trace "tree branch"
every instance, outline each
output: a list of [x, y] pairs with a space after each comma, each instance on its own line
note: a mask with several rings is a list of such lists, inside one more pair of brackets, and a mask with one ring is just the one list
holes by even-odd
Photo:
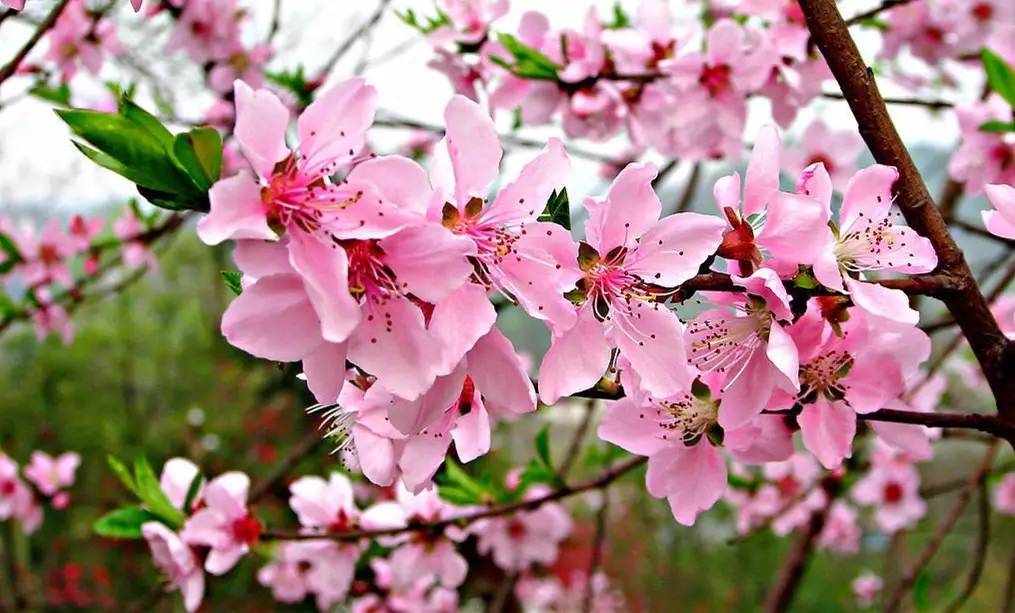
[[565, 485], [542, 496], [513, 503], [496, 506], [480, 511], [427, 523], [412, 523], [405, 527], [322, 534], [308, 534], [300, 532], [270, 531], [262, 533], [262, 540], [307, 540], [324, 539], [340, 541], [353, 541], [414, 532], [439, 532], [451, 526], [465, 527], [479, 520], [502, 516], [535, 509], [545, 504], [563, 499], [592, 490], [605, 488], [617, 479], [647, 462], [647, 457], [637, 456], [603, 472], [600, 476], [573, 486]]
[[899, 136], [877, 87], [873, 74], [864, 62], [833, 0], [800, 0], [800, 5], [813, 40], [821, 51], [857, 121], [860, 133], [877, 162], [896, 167], [900, 175], [895, 187], [896, 201], [909, 226], [932, 243], [939, 257], [939, 272], [953, 279], [957, 288], [941, 294], [942, 299], [954, 317], [968, 341], [982, 368], [997, 402], [998, 410], [1003, 419], [1015, 424], [1015, 378], [1004, 374], [1015, 371], [1015, 349], [1002, 334], [961, 252], [950, 235], [945, 221], [930, 195], [914, 163]]
[[14, 74], [21, 63], [42, 38], [55, 24], [57, 20], [64, 10], [69, 5], [70, 0], [60, 0], [57, 4], [38, 26], [30, 38], [7, 64], [0, 68], [0, 85]]
[[900, 609], [905, 594], [913, 587], [917, 578], [939, 549], [945, 538], [957, 522], [968, 504], [972, 494], [984, 477], [990, 470], [999, 445], [995, 442], [988, 449], [977, 468], [968, 480], [966, 486], [960, 491], [959, 496], [952, 506], [946, 518], [938, 527], [930, 541], [921, 553], [914, 564], [904, 573], [895, 589], [885, 602], [884, 610], [888, 613], [892, 613]]
[[859, 24], [878, 15], [883, 12], [900, 5], [907, 4], [913, 0], [883, 0], [881, 4], [874, 8], [849, 18], [845, 23], [850, 26]]
[[990, 531], [990, 516], [991, 512], [989, 498], [985, 484], [981, 481], [978, 490], [978, 519], [977, 538], [973, 554], [973, 562], [963, 589], [959, 596], [945, 610], [950, 613], [960, 610], [974, 592], [979, 583], [987, 556]]
[[316, 429], [311, 429], [293, 448], [287, 456], [272, 468], [266, 476], [252, 486], [248, 500], [249, 504], [253, 504], [269, 493], [279, 483], [284, 479], [297, 464], [320, 444], [323, 438], [320, 432]]

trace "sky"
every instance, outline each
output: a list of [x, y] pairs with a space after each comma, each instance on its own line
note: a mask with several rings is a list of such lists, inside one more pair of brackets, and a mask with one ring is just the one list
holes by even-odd
[[[26, 207], [64, 215], [90, 207], [118, 203], [135, 195], [129, 183], [89, 162], [71, 146], [67, 131], [46, 103], [22, 95], [28, 79], [15, 78], [0, 86], [0, 213]], [[439, 124], [443, 107], [452, 92], [444, 76], [426, 67], [431, 50], [389, 10], [379, 23], [368, 48], [355, 47], [332, 74], [332, 82], [346, 77], [366, 51], [368, 79], [379, 89], [379, 109], [401, 116]], [[322, 65], [342, 40], [374, 11], [376, 3], [366, 0], [284, 0], [276, 58], [269, 67], [276, 70], [304, 64], [310, 72]], [[175, 93], [177, 115], [198, 118], [211, 100], [198, 90], [199, 74], [177, 54], [166, 54], [162, 48], [169, 29], [165, 17], [147, 22], [132, 13], [124, 0], [117, 18], [131, 61], [160, 76], [161, 88]], [[951, 120], [911, 106], [890, 109], [906, 142], [921, 148], [951, 148], [957, 141], [957, 129]], [[554, 26], [578, 28], [590, 2], [575, 0], [512, 0], [512, 12], [497, 25], [510, 31], [527, 9], [546, 12]], [[798, 119], [785, 138], [791, 141], [814, 116], [839, 129], [856, 126], [844, 102], [819, 100]], [[605, 188], [595, 163], [576, 160], [570, 193], [579, 196]], [[240, 0], [240, 5], [251, 7], [257, 17], [244, 33], [252, 41], [263, 39], [269, 27], [273, 0]], [[12, 19], [0, 25], [0, 58], [8, 58], [31, 32], [28, 25]], [[88, 74], [73, 83], [82, 103], [94, 103], [109, 96]], [[746, 138], [767, 120], [766, 102], [758, 101], [752, 108]], [[431, 0], [394, 0], [394, 9], [412, 8], [423, 15], [432, 12]], [[508, 177], [534, 152], [530, 150], [508, 156], [504, 169]], [[610, 153], [622, 151], [621, 141], [604, 145], [577, 142], [577, 146]], [[52, 0], [29, 0], [29, 15], [43, 15], [52, 4]], [[386, 131], [375, 140], [381, 146], [396, 146], [405, 135]], [[122, 81], [128, 74], [107, 64], [101, 78]], [[859, 11], [875, 3], [840, 2], [844, 15]], [[522, 133], [541, 139], [556, 133], [553, 129], [524, 128]], [[685, 164], [670, 179], [676, 189], [690, 171]], [[874, 59], [870, 37], [859, 33], [861, 46]], [[728, 166], [711, 164], [707, 174], [723, 172]], [[595, 2], [604, 15], [613, 2]], [[913, 95], [885, 87], [885, 95]], [[632, 11], [638, 2], [626, 0], [621, 3]], [[932, 188], [944, 179], [933, 177]], [[44, 54], [45, 42], [35, 52]], [[404, 50], [391, 56], [392, 49]]]

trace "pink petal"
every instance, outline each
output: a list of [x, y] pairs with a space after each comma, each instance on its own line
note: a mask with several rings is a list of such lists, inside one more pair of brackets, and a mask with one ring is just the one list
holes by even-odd
[[604, 336], [601, 325], [593, 316], [590, 309], [586, 309], [580, 313], [575, 326], [561, 335], [553, 338], [551, 346], [544, 356], [539, 372], [539, 398], [544, 404], [551, 405], [562, 397], [594, 386], [604, 374], [610, 362], [611, 349]]
[[244, 275], [254, 280], [275, 274], [293, 273], [293, 269], [289, 261], [289, 251], [286, 244], [281, 241], [249, 240], [237, 240], [233, 250], [233, 260]]
[[335, 402], [343, 386], [346, 366], [346, 343], [337, 343], [323, 342], [316, 349], [302, 358], [303, 371], [306, 376], [308, 386], [319, 403], [330, 403]]
[[727, 470], [721, 453], [707, 441], [703, 440], [693, 446], [673, 445], [650, 458], [646, 478], [647, 487], [652, 496], [667, 497], [674, 517], [678, 523], [688, 526], [693, 525], [699, 513], [712, 507], [726, 490]]
[[536, 410], [536, 398], [533, 386], [527, 374], [525, 367], [508, 338], [494, 326], [489, 332], [477, 341], [468, 355], [468, 373], [477, 388], [484, 397], [484, 402], [497, 417], [502, 417], [530, 412]]
[[609, 336], [619, 350], [629, 361], [634, 371], [638, 374], [643, 388], [655, 397], [664, 398], [689, 390], [695, 372], [687, 361], [682, 325], [676, 315], [663, 306], [633, 300], [630, 306], [634, 312], [632, 316], [621, 317], [616, 315], [612, 318], [614, 329]]
[[810, 197], [780, 192], [776, 192], [768, 201], [766, 220], [757, 237], [756, 243], [772, 255], [774, 259], [795, 264], [811, 265], [819, 259], [823, 251], [834, 244], [834, 238], [828, 226], [828, 211], [825, 206]]
[[618, 401], [609, 403], [597, 431], [597, 436], [601, 439], [619, 446], [631, 453], [648, 456], [655, 455], [671, 443], [663, 438], [663, 431], [658, 421], [654, 417], [657, 410], [651, 407], [640, 407], [626, 397]]
[[372, 183], [384, 198], [397, 206], [422, 216], [426, 215], [432, 194], [430, 182], [425, 169], [413, 160], [400, 156], [391, 155], [369, 159], [355, 166], [348, 176], [349, 181]]
[[209, 508], [219, 510], [234, 518], [241, 517], [246, 514], [246, 503], [250, 482], [249, 477], [243, 473], [236, 471], [232, 471], [223, 474], [210, 481], [205, 489], [204, 499]]
[[732, 430], [744, 426], [759, 414], [768, 402], [776, 385], [776, 377], [780, 376], [779, 372], [772, 364], [767, 357], [756, 350], [741, 372], [732, 383], [727, 384], [724, 390], [719, 412], [719, 424], [726, 430]]
[[435, 305], [428, 328], [433, 338], [440, 343], [442, 350], [442, 358], [437, 374], [444, 374], [454, 369], [476, 342], [488, 332], [494, 324], [497, 314], [483, 287], [474, 283], [466, 283], [456, 290], [446, 299]]
[[399, 463], [402, 481], [411, 492], [418, 493], [429, 485], [433, 476], [446, 457], [452, 439], [447, 432], [422, 434], [409, 439], [404, 448]]
[[830, 469], [837, 468], [845, 458], [851, 456], [851, 446], [856, 430], [856, 418], [852, 409], [840, 402], [830, 403], [820, 395], [814, 403], [805, 405], [797, 419], [805, 447], [814, 454], [825, 468]]
[[619, 246], [633, 246], [635, 239], [639, 238], [658, 221], [662, 206], [652, 186], [652, 181], [657, 175], [657, 168], [650, 163], [642, 164], [632, 163], [625, 167], [613, 181], [605, 198], [600, 200], [589, 198], [584, 203], [589, 212], [589, 217], [585, 224], [586, 240], [604, 256], [612, 249]]
[[233, 568], [246, 551], [246, 547], [237, 545], [224, 549], [213, 549], [209, 552], [205, 562], [205, 570], [213, 575], [223, 575]]
[[915, 325], [919, 320], [919, 312], [909, 307], [909, 299], [902, 290], [886, 288], [874, 283], [868, 283], [847, 278], [845, 282], [851, 298], [856, 305], [873, 315], [906, 324]]
[[376, 485], [384, 487], [389, 486], [394, 482], [396, 463], [395, 453], [392, 441], [375, 433], [371, 429], [358, 425], [353, 427], [352, 435], [360, 467], [365, 477]]
[[335, 344], [346, 340], [359, 323], [361, 315], [359, 305], [349, 292], [348, 271], [348, 261], [345, 251], [330, 241], [326, 243], [314, 235], [294, 231], [290, 236], [289, 251], [291, 264], [302, 278], [306, 293], [320, 321], [322, 338]]
[[489, 452], [491, 441], [491, 419], [479, 395], [475, 394], [471, 402], [471, 409], [469, 413], [458, 418], [451, 434], [455, 444], [457, 456], [462, 463], [467, 463]]
[[896, 359], [893, 355], [869, 352], [857, 359], [841, 382], [846, 388], [845, 398], [850, 407], [857, 413], [869, 413], [885, 407], [886, 403], [902, 394], [905, 384], [902, 372]]
[[527, 230], [514, 244], [515, 254], [502, 259], [498, 268], [491, 273], [518, 301], [520, 305], [531, 316], [548, 322], [553, 330], [567, 329], [575, 323], [575, 306], [563, 296], [582, 275], [576, 264], [577, 246], [566, 229], [551, 223], [536, 223], [526, 226]]
[[797, 193], [811, 198], [820, 203], [826, 212], [826, 218], [830, 218], [831, 212], [830, 208], [833, 189], [831, 178], [823, 163], [817, 162], [807, 167], [802, 171], [797, 183], [796, 189]]
[[245, 156], [259, 177], [266, 178], [272, 176], [274, 165], [291, 155], [284, 139], [289, 121], [289, 112], [274, 94], [265, 89], [253, 90], [242, 81], [237, 80], [234, 85], [236, 104], [236, 118], [235, 135]]
[[320, 95], [299, 117], [297, 124], [303, 167], [308, 174], [330, 174], [353, 157], [363, 146], [366, 131], [374, 119], [376, 90], [359, 77], [342, 82]]
[[221, 331], [229, 343], [255, 356], [270, 360], [288, 362], [299, 360], [317, 348], [322, 339], [317, 315], [308, 299], [301, 278], [296, 275], [273, 275], [259, 280], [248, 288], [229, 305], [222, 318]]
[[380, 241], [380, 245], [386, 255], [385, 262], [394, 272], [400, 285], [407, 291], [428, 302], [437, 303], [446, 298], [466, 282], [473, 270], [467, 256], [475, 254], [476, 246], [469, 238], [455, 235], [441, 225], [427, 223], [405, 229]]
[[562, 189], [565, 185], [570, 169], [570, 162], [563, 145], [559, 139], [551, 138], [546, 147], [537, 157], [524, 166], [516, 179], [501, 190], [489, 208], [483, 212], [481, 219], [489, 223], [504, 224], [512, 222], [534, 222], [541, 213], [552, 191]]
[[[746, 173], [744, 182], [743, 213], [745, 217], [764, 211], [771, 200], [779, 191], [780, 183], [779, 177], [780, 169], [780, 140], [777, 129], [771, 125], [766, 125], [759, 132]], [[735, 44], [739, 46], [740, 40], [740, 29], [734, 25], [726, 39], [735, 35]], [[718, 23], [710, 34], [709, 41], [713, 39], [713, 34], [719, 27]]]
[[739, 173], [734, 172], [717, 180], [713, 189], [713, 196], [719, 210], [721, 211], [727, 207], [737, 210], [740, 208], [741, 193], [741, 182]]
[[208, 245], [214, 245], [230, 239], [253, 239], [276, 240], [277, 236], [267, 223], [266, 210], [261, 198], [260, 186], [248, 172], [242, 171], [235, 176], [216, 182], [209, 191], [210, 212], [198, 222], [197, 231], [199, 238]]
[[868, 222], [882, 220], [888, 213], [892, 203], [892, 186], [898, 177], [898, 172], [894, 167], [876, 164], [859, 171], [851, 178], [845, 190], [843, 201], [839, 214], [840, 232], [845, 233], [861, 218], [865, 218]]
[[745, 426], [724, 432], [723, 446], [736, 461], [748, 464], [760, 464], [785, 461], [791, 457], [794, 452], [792, 433], [787, 426], [783, 416], [762, 414], [756, 417]]
[[795, 391], [799, 389], [799, 362], [798, 349], [789, 334], [780, 325], [773, 323], [770, 330], [766, 353], [769, 360], [778, 370], [785, 379], [778, 385], [783, 388], [789, 388]]
[[391, 424], [402, 434], [415, 435], [440, 420], [451, 407], [457, 407], [465, 380], [466, 370], [464, 366], [456, 369], [448, 375], [437, 377], [428, 390], [418, 399], [411, 401], [395, 399], [389, 402], [387, 409]]
[[678, 213], [663, 218], [646, 232], [625, 262], [625, 268], [648, 282], [666, 287], [675, 287], [695, 275], [704, 261], [715, 252], [721, 242], [726, 226], [725, 222], [717, 216], [694, 213]]
[[493, 121], [479, 105], [460, 95], [455, 95], [447, 105], [444, 115], [447, 128], [445, 141], [455, 178], [455, 201], [462, 206], [472, 197], [486, 199], [490, 183], [498, 176], [502, 150]]

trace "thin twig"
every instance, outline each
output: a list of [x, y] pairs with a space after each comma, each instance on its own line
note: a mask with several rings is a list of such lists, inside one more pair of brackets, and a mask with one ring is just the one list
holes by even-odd
[[71, 0], [60, 0], [57, 4], [38, 26], [33, 34], [9, 62], [0, 69], [0, 85], [14, 74], [21, 63], [49, 30], [53, 27], [64, 10], [69, 4]]
[[379, 22], [391, 1], [392, 0], [380, 0], [373, 14], [344, 40], [320, 70], [319, 74], [319, 78], [323, 79], [332, 71], [335, 66], [360, 38], [365, 35]]
[[594, 579], [602, 563], [603, 555], [607, 533], [607, 521], [609, 510], [609, 489], [601, 489], [601, 504], [597, 512], [595, 522], [595, 530], [590, 561], [586, 576], [586, 583], [583, 598], [583, 611], [592, 611], [592, 604], [594, 595], [595, 585]]
[[996, 241], [1006, 246], [1010, 249], [1015, 247], [1015, 240], [1009, 239], [993, 234], [983, 227], [960, 219], [952, 219], [949, 223], [953, 226], [970, 233], [985, 238]]
[[989, 447], [979, 465], [967, 481], [966, 485], [960, 492], [944, 521], [940, 524], [929, 542], [912, 565], [903, 574], [891, 595], [886, 599], [884, 609], [886, 613], [892, 613], [900, 608], [905, 594], [911, 590], [917, 579], [937, 552], [951, 530], [960, 518], [969, 502], [973, 492], [990, 470], [999, 446], [997, 441]]
[[907, 4], [913, 0], [884, 0], [881, 4], [874, 8], [849, 18], [846, 22], [849, 26], [860, 24], [878, 15], [883, 12], [900, 5]]
[[630, 459], [614, 467], [603, 472], [600, 476], [573, 486], [564, 485], [544, 495], [526, 500], [492, 507], [483, 510], [428, 523], [412, 523], [404, 527], [346, 532], [342, 533], [312, 534], [287, 531], [267, 531], [260, 536], [265, 540], [306, 540], [325, 539], [341, 541], [353, 541], [414, 532], [439, 532], [451, 526], [465, 527], [479, 520], [508, 515], [538, 508], [545, 504], [568, 498], [589, 491], [605, 488], [617, 479], [644, 464], [648, 458], [639, 456]]
[[252, 486], [248, 500], [249, 504], [254, 504], [270, 492], [276, 485], [282, 481], [299, 462], [317, 447], [323, 439], [321, 433], [315, 429], [310, 429], [307, 433], [293, 448], [288, 455], [272, 468], [270, 472], [261, 480]]
[[[955, 103], [943, 100], [930, 100], [915, 98], [883, 97], [883, 103], [894, 105], [913, 106], [923, 107], [934, 110], [940, 110], [954, 108]], [[824, 92], [821, 96], [827, 99], [838, 100], [847, 100], [843, 94], [835, 92]]]
[[690, 175], [682, 193], [681, 197], [678, 201], [675, 208], [675, 213], [679, 213], [687, 211], [693, 202], [701, 176], [701, 170], [702, 166], [701, 162], [696, 162], [692, 167]]
[[978, 507], [978, 518], [977, 539], [973, 554], [973, 561], [962, 592], [946, 609], [949, 613], [957, 611], [964, 605], [974, 592], [980, 581], [988, 552], [990, 529], [990, 519], [991, 511], [988, 493], [985, 485], [982, 481], [979, 486]]
[[580, 454], [584, 440], [591, 426], [595, 413], [596, 399], [589, 399], [585, 404], [585, 410], [581, 421], [575, 431], [568, 449], [560, 466], [558, 472], [558, 476], [561, 480], [566, 479], [577, 460]]

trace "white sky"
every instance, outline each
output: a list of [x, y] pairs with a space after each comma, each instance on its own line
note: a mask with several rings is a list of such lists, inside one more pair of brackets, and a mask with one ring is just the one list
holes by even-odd
[[[88, 162], [70, 144], [67, 131], [47, 104], [28, 98], [21, 98], [0, 111], [0, 214], [13, 206], [34, 205], [66, 213], [86, 207], [117, 202], [135, 195], [128, 183]], [[303, 62], [311, 72], [323, 63], [342, 39], [374, 10], [375, 2], [364, 0], [283, 0], [282, 30], [276, 40], [279, 50], [270, 68], [291, 68]], [[393, 60], [369, 70], [365, 74], [379, 90], [379, 108], [407, 117], [437, 123], [451, 90], [444, 76], [424, 66], [430, 56], [429, 48], [421, 41]], [[121, 2], [121, 35], [133, 55], [155, 73], [185, 77], [164, 82], [166, 88], [177, 93], [177, 112], [183, 116], [198, 116], [209, 102], [192, 86], [198, 75], [181, 60], [161, 52], [166, 33], [164, 18], [148, 24], [130, 11], [128, 2]], [[957, 130], [950, 119], [935, 117], [920, 108], [898, 107], [891, 111], [907, 144], [952, 147], [957, 140]], [[512, 13], [499, 24], [500, 29], [510, 30], [524, 11], [536, 9], [548, 14], [555, 26], [580, 28], [582, 16], [591, 2], [575, 0], [512, 0]], [[402, 23], [389, 11], [376, 29], [369, 57], [378, 57], [418, 35]], [[796, 122], [790, 133], [800, 130], [812, 116], [820, 116], [834, 128], [855, 127], [844, 102], [817, 101]], [[570, 189], [573, 203], [581, 195], [603, 189], [595, 165], [578, 161]], [[31, 30], [25, 25], [9, 19], [0, 26], [0, 58], [9, 58]], [[245, 33], [251, 41], [261, 39], [267, 30], [273, 0], [239, 0], [242, 6], [251, 7], [257, 18]], [[0, 102], [17, 98], [27, 80], [14, 78], [0, 87]], [[88, 74], [74, 81], [86, 99], [102, 95], [102, 90]], [[424, 15], [433, 11], [431, 0], [394, 0], [395, 9], [411, 7]], [[746, 140], [768, 115], [765, 102], [760, 101], [752, 111]], [[52, 4], [52, 0], [28, 0], [31, 15], [42, 15]], [[360, 57], [360, 49], [354, 49], [333, 78], [340, 79]], [[847, 15], [852, 13], [875, 3], [849, 2], [840, 4]], [[513, 155], [507, 162], [508, 174], [532, 153]], [[583, 147], [619, 153], [623, 146], [603, 147], [581, 143]], [[554, 132], [526, 127], [524, 133], [540, 137]], [[107, 64], [102, 77], [117, 78], [117, 70]], [[613, 2], [594, 2], [605, 15]], [[884, 86], [886, 95], [911, 95]], [[625, 0], [621, 3], [632, 10], [638, 2]], [[875, 48], [868, 44], [865, 53], [872, 58]], [[871, 41], [867, 35], [860, 43]], [[36, 52], [44, 51], [44, 42]]]

